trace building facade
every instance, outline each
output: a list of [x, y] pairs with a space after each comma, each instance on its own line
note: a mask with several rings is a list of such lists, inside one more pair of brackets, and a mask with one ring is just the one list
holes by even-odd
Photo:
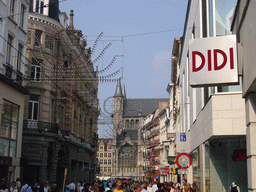
[[256, 163], [255, 156], [256, 156], [255, 143], [254, 139], [256, 135], [255, 132], [256, 113], [255, 108], [256, 97], [255, 96], [255, 80], [256, 76], [253, 72], [255, 68], [255, 49], [253, 45], [255, 44], [255, 27], [256, 23], [255, 18], [256, 1], [244, 1], [238, 0], [237, 3], [232, 25], [232, 32], [237, 35], [238, 59], [239, 75], [242, 75], [243, 80], [242, 87], [242, 93], [245, 100], [246, 122], [245, 121], [246, 129], [246, 143], [247, 169], [248, 187], [248, 191], [256, 191], [256, 177], [254, 171], [256, 167]]
[[[236, 1], [229, 1], [217, 0], [213, 1], [201, 0], [189, 0], [184, 30], [180, 61], [180, 73], [179, 78], [180, 100], [180, 132], [187, 135], [188, 141], [176, 144], [182, 147], [176, 152], [188, 152], [192, 157], [192, 165], [188, 175], [182, 175], [187, 178], [189, 183], [196, 182], [199, 191], [229, 191], [232, 182], [236, 182], [243, 191], [247, 191], [247, 164], [245, 159], [246, 147], [246, 140], [245, 111], [244, 100], [242, 97], [242, 78], [239, 78], [239, 85], [220, 86], [212, 87], [192, 88], [189, 86], [188, 63], [189, 63], [188, 56], [189, 40], [196, 38], [206, 38], [210, 37], [223, 36], [231, 34], [230, 29], [236, 3]], [[177, 143], [181, 137], [177, 134]]]
[[97, 152], [97, 157], [100, 167], [100, 173], [97, 175], [100, 177], [106, 178], [107, 177], [111, 177], [112, 175], [112, 139], [108, 139], [100, 138], [98, 139]]
[[73, 21], [74, 12], [71, 9], [69, 26], [67, 23], [68, 18], [66, 13], [59, 12], [58, 5], [58, 1], [40, 1], [34, 0], [30, 5], [28, 32], [28, 44], [27, 54], [29, 70], [25, 71], [28, 80], [27, 87], [30, 91], [30, 95], [25, 98], [25, 104], [23, 128], [22, 169], [22, 178], [30, 178], [34, 181], [44, 182], [48, 179], [51, 183], [55, 182], [60, 186], [63, 182], [65, 169], [67, 169], [67, 175], [66, 182], [71, 182], [71, 180], [94, 181], [95, 177], [96, 159], [97, 131], [97, 118], [99, 114], [97, 94], [97, 72], [95, 71], [90, 58], [90, 49], [86, 49], [86, 39], [83, 38], [81, 31], [74, 28]]
[[26, 67], [26, 57], [27, 27], [28, 23], [27, 18], [27, 11], [30, 3], [26, 0], [1, 0], [0, 3], [0, 74], [0, 113], [1, 111], [0, 121], [0, 178], [5, 180], [9, 183], [20, 177], [20, 164], [22, 140], [22, 130], [24, 107], [24, 101], [25, 95], [29, 95], [29, 91], [24, 87], [25, 85], [23, 78]]
[[145, 151], [144, 139], [143, 122], [145, 117], [150, 114], [158, 108], [158, 102], [162, 101], [166, 101], [169, 99], [127, 99], [126, 96], [125, 88], [121, 86], [121, 83], [119, 79], [116, 89], [114, 97], [115, 101], [114, 103], [113, 126], [113, 169], [112, 167], [114, 177], [131, 178], [135, 180], [143, 180], [145, 177], [145, 160], [143, 155]]

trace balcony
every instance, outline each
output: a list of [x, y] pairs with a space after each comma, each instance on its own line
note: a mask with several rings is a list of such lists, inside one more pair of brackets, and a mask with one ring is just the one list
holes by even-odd
[[59, 130], [58, 124], [53, 123], [49, 123], [35, 120], [24, 120], [23, 123], [23, 130], [26, 131], [35, 131], [40, 133], [42, 132], [46, 132], [51, 133], [58, 134], [58, 130]]

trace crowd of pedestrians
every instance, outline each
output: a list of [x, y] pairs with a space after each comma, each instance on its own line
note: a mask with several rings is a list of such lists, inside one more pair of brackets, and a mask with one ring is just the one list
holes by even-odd
[[[191, 185], [187, 183], [187, 181], [185, 178], [183, 184], [178, 183], [168, 182], [160, 183], [158, 179], [156, 182], [151, 182], [137, 181], [117, 179], [115, 180], [110, 180], [108, 181], [104, 180], [102, 181], [98, 180], [94, 182], [89, 183], [85, 181], [84, 182], [78, 181], [77, 182], [73, 181], [69, 184], [66, 184], [64, 188], [64, 192], [184, 192], [196, 192], [196, 185], [194, 184]], [[18, 178], [16, 181], [12, 182], [9, 188], [7, 186], [5, 181], [1, 179], [0, 188], [0, 192], [62, 192], [63, 188], [62, 186], [58, 186], [54, 182], [51, 186], [48, 180], [43, 183], [36, 182], [32, 185], [25, 181], [24, 180], [23, 186]]]

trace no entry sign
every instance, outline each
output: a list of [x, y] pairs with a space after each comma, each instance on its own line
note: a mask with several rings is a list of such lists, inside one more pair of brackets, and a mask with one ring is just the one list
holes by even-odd
[[183, 169], [187, 169], [191, 166], [192, 162], [192, 159], [190, 155], [186, 153], [180, 153], [176, 158], [176, 163], [179, 168]]

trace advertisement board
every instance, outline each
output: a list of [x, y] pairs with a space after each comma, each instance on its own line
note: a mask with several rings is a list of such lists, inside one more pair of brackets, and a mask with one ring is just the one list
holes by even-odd
[[189, 44], [189, 80], [190, 86], [195, 87], [210, 86], [214, 86], [234, 84], [238, 84], [237, 54], [236, 41], [236, 35], [226, 35], [228, 36], [223, 36], [206, 38], [190, 39]]

